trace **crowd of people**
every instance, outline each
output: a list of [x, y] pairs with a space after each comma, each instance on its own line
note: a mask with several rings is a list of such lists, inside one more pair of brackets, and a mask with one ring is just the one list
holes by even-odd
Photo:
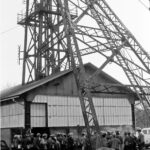
[[133, 134], [129, 132], [125, 132], [123, 136], [120, 135], [119, 131], [114, 132], [116, 133], [110, 132], [105, 132], [101, 134], [100, 143], [98, 138], [99, 136], [96, 132], [92, 135], [90, 143], [88, 140], [87, 135], [86, 133], [81, 133], [83, 134], [79, 137], [74, 138], [73, 134], [69, 133], [68, 135], [61, 133], [60, 133], [53, 135], [49, 135], [45, 133], [41, 134], [42, 133], [37, 133], [36, 135], [32, 134], [34, 133], [26, 134], [22, 137], [17, 137], [19, 136], [15, 135], [12, 142], [12, 150], [90, 150], [90, 144], [91, 142], [92, 149], [92, 150], [96, 150], [99, 146], [101, 147], [105, 147], [110, 148], [114, 150], [143, 150], [144, 144], [144, 137], [139, 128], [138, 131], [138, 137]]
[[141, 129], [138, 129], [137, 132], [137, 136], [133, 133], [129, 132], [125, 132], [123, 136], [122, 137], [118, 131], [112, 134], [109, 133], [109, 132], [106, 134], [102, 134], [102, 146], [105, 147], [111, 148], [115, 150], [143, 150], [144, 148], [144, 136], [141, 132]]

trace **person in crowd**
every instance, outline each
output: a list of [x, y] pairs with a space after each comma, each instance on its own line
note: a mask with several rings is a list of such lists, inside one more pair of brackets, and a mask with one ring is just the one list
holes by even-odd
[[54, 137], [54, 135], [51, 135], [48, 140], [48, 149], [51, 150], [56, 150], [57, 149], [56, 146], [56, 141]]
[[41, 134], [39, 133], [37, 133], [36, 136], [33, 141], [33, 146], [34, 148], [32, 149], [36, 150], [40, 150], [40, 146], [41, 138]]
[[19, 135], [18, 138], [18, 150], [21, 150], [22, 148], [22, 135]]
[[144, 148], [144, 136], [141, 132], [141, 128], [137, 128], [138, 135], [137, 139], [138, 149], [141, 150]]
[[26, 135], [23, 134], [22, 137], [22, 149], [25, 150], [26, 144], [25, 146], [26, 142]]
[[68, 136], [67, 142], [67, 146], [68, 150], [73, 150], [74, 148], [74, 144], [73, 133], [69, 133]]
[[[94, 150], [96, 150], [96, 144], [97, 138], [97, 134], [98, 133], [94, 132], [91, 138], [91, 142], [92, 148]], [[84, 137], [86, 138], [86, 136]], [[86, 141], [86, 139], [84, 140]]]
[[55, 138], [55, 142], [56, 148], [57, 150], [61, 150], [61, 146], [59, 141], [58, 141], [56, 136], [53, 138]]
[[66, 134], [62, 134], [62, 141], [61, 146], [62, 150], [66, 150], [67, 146], [67, 138]]
[[43, 133], [40, 143], [40, 149], [43, 150], [47, 150], [48, 148], [47, 134], [45, 133]]
[[47, 146], [48, 150], [51, 150], [53, 146], [52, 147], [53, 141], [52, 137], [53, 137], [51, 134], [47, 140]]
[[136, 150], [137, 150], [137, 136], [136, 138], [135, 133], [131, 133], [131, 136], [133, 140], [133, 148], [131, 149]]
[[54, 136], [51, 136], [49, 140], [50, 140], [49, 143], [50, 141], [48, 148], [49, 146], [49, 150], [61, 150], [60, 144], [58, 140], [57, 141], [57, 137], [53, 135]]
[[34, 133], [30, 133], [29, 135], [30, 139], [30, 150], [34, 150]]
[[23, 149], [26, 150], [31, 150], [32, 148], [32, 143], [33, 145], [32, 141], [33, 142], [29, 133], [25, 135], [23, 141], [22, 140], [23, 144]]
[[134, 144], [134, 141], [132, 137], [131, 138], [131, 134], [132, 133], [128, 132], [124, 142], [126, 147], [126, 150], [135, 150], [133, 149], [134, 145], [133, 147]]
[[[82, 150], [88, 150], [89, 148], [89, 144], [90, 144], [87, 137], [87, 133], [85, 132], [83, 132], [81, 136], [81, 144]], [[96, 139], [97, 137], [96, 132], [91, 138], [91, 143], [92, 141], [91, 145], [93, 150], [97, 149], [96, 148]]]
[[112, 144], [111, 146], [112, 142], [111, 144], [112, 135], [111, 132], [107, 131], [106, 137], [107, 141], [107, 147], [110, 148], [111, 148]]
[[120, 148], [121, 143], [120, 139], [117, 138], [115, 134], [113, 134], [113, 136], [111, 140], [111, 148], [116, 149], [114, 150], [119, 150]]
[[103, 133], [102, 136], [102, 147], [108, 147], [107, 142], [106, 133]]
[[12, 150], [17, 150], [21, 149], [21, 143], [22, 145], [21, 141], [21, 138], [18, 137], [18, 135], [14, 135], [13, 140], [11, 146]]
[[128, 135], [127, 132], [124, 132], [124, 136], [123, 143], [124, 147], [123, 145], [123, 150], [127, 150], [128, 146], [127, 148], [128, 143], [127, 140]]
[[119, 131], [116, 131], [116, 139], [117, 137], [120, 141], [120, 150], [124, 149], [123, 148], [123, 138], [120, 134]]

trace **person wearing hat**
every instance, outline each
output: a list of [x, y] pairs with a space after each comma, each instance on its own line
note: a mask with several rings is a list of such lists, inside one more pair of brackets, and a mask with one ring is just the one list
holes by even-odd
[[57, 137], [53, 135], [54, 136], [51, 135], [48, 140], [48, 149], [51, 150], [60, 150], [60, 144], [57, 140]]
[[35, 138], [34, 139], [33, 143], [34, 145], [34, 150], [40, 150], [40, 146], [41, 138], [41, 134], [39, 133], [37, 133]]
[[18, 148], [18, 136], [16, 135], [14, 135], [11, 146], [12, 150], [17, 150]]
[[43, 133], [42, 136], [41, 143], [40, 141], [40, 146], [42, 150], [47, 150], [48, 148], [47, 134], [45, 133]]
[[68, 149], [70, 150], [74, 149], [74, 144], [73, 133], [72, 132], [68, 134], [67, 145]]
[[25, 136], [23, 138], [23, 149], [26, 150], [31, 150], [31, 146], [32, 142], [30, 135], [31, 134], [25, 134]]
[[128, 148], [127, 144], [128, 146], [127, 138], [128, 140], [128, 136], [127, 132], [124, 132], [123, 143], [123, 150], [127, 150], [127, 146]]
[[112, 135], [111, 141], [110, 139], [111, 144], [111, 148], [113, 148], [115, 150], [120, 150], [120, 146], [121, 142], [119, 138], [118, 139], [115, 133]]
[[145, 145], [144, 140], [144, 136], [141, 132], [141, 128], [137, 128], [138, 135], [137, 140], [137, 142], [139, 150], [142, 150], [144, 147], [144, 143]]
[[120, 150], [122, 150], [123, 146], [123, 137], [121, 136], [119, 131], [116, 131], [116, 139], [117, 137], [120, 141]]

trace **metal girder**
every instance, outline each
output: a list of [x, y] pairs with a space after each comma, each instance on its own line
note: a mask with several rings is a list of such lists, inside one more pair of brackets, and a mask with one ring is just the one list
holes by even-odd
[[[108, 30], [107, 22], [103, 20], [107, 18], [107, 20], [109, 23], [109, 28], [111, 23], [111, 28], [115, 30], [120, 36], [120, 41], [125, 42], [124, 47], [128, 47], [128, 49], [125, 48], [119, 52], [116, 56], [117, 60], [124, 71], [130, 82], [133, 87], [133, 89], [136, 93], [139, 99], [146, 111], [150, 120], [150, 114], [149, 110], [146, 106], [145, 104], [146, 102], [149, 108], [150, 106], [150, 100], [149, 96], [144, 96], [145, 90], [141, 87], [142, 85], [149, 86], [150, 84], [150, 58], [146, 51], [144, 50], [131, 33], [127, 30], [123, 24], [119, 19], [113, 12], [105, 1], [99, 1], [95, 0], [94, 2], [89, 0], [90, 1], [88, 1], [91, 6], [91, 13], [102, 30], [103, 33], [109, 43], [110, 47], [117, 47], [116, 48], [120, 45], [120, 43], [118, 39], [116, 42], [116, 34], [113, 33], [115, 32], [110, 32], [110, 30]], [[141, 64], [143, 69], [140, 70], [138, 65], [133, 64], [133, 58], [130, 57], [130, 52], [127, 51], [131, 51], [134, 53], [138, 60]], [[142, 93], [143, 95], [142, 96], [138, 93]], [[137, 85], [139, 87], [136, 87], [133, 85]], [[103, 15], [106, 15], [104, 19]], [[112, 48], [112, 52], [115, 50]], [[142, 71], [146, 69], [146, 72]], [[102, 12], [103, 14], [102, 16], [101, 14]], [[127, 56], [128, 60], [126, 58]]]
[[[119, 66], [124, 72], [124, 73], [131, 85], [129, 87], [140, 101], [149, 116], [150, 98], [149, 94], [150, 90], [150, 57], [136, 39], [107, 4], [105, 0], [31, 0], [29, 5], [29, 0], [26, 0], [26, 15], [22, 14], [18, 24], [25, 25], [24, 51], [22, 85], [45, 77], [57, 72], [72, 68], [73, 70], [76, 82], [78, 88], [79, 96], [85, 123], [87, 129], [89, 140], [89, 142], [93, 126], [100, 135], [100, 130], [92, 99], [92, 93], [97, 92], [117, 93], [119, 91], [110, 91], [112, 85], [103, 85], [103, 89], [98, 92], [97, 86], [102, 86], [102, 83], [98, 84], [94, 82], [94, 77], [98, 74], [100, 74], [103, 69], [108, 66], [110, 62]], [[90, 55], [95, 54], [105, 59], [94, 74], [89, 78], [86, 75], [83, 63], [84, 56]]]
[[[55, 1], [50, 1], [30, 0], [30, 4], [28, 0], [26, 2], [26, 14], [19, 14], [18, 23], [19, 24], [25, 26], [24, 50], [23, 63], [22, 85], [23, 84], [24, 84], [38, 80], [51, 74], [59, 71], [65, 69], [68, 69], [69, 67], [67, 49], [65, 41], [64, 32], [64, 26], [62, 23], [62, 18], [60, 12], [60, 8]], [[62, 67], [67, 63], [67, 64], [65, 68]]]
[[[65, 0], [62, 4], [61, 0], [59, 0], [59, 2], [61, 6], [61, 11], [64, 19], [64, 23], [66, 27], [66, 32], [68, 48], [71, 59], [71, 63], [73, 70], [74, 75], [78, 90], [79, 97], [82, 110], [83, 117], [84, 117], [85, 124], [87, 131], [87, 135], [89, 140], [90, 148], [92, 148], [91, 142], [92, 128], [94, 126], [97, 132], [100, 136], [100, 128], [96, 114], [90, 90], [87, 87], [89, 86], [87, 82], [86, 81], [86, 75], [79, 48], [76, 37], [74, 31], [72, 22], [70, 14], [69, 15], [68, 2], [66, 1]], [[75, 61], [74, 54], [75, 53], [77, 54], [77, 58]]]
[[[85, 53], [83, 54], [85, 55], [89, 53], [95, 53], [99, 51], [101, 51], [100, 53], [107, 57], [108, 58], [103, 51], [104, 48], [99, 49], [95, 47], [99, 45], [105, 47], [111, 51], [115, 51], [122, 43], [123, 42], [125, 42], [125, 44], [121, 51], [116, 55], [116, 59], [112, 60], [120, 66], [124, 71], [130, 82], [133, 87], [136, 85], [136, 88], [132, 88], [138, 95], [139, 92], [142, 93], [145, 91], [140, 88], [143, 84], [144, 85], [148, 87], [150, 83], [149, 71], [150, 58], [146, 51], [145, 51], [130, 32], [123, 24], [117, 16], [113, 12], [105, 1], [92, 1], [88, 0], [90, 1], [83, 1], [86, 6], [87, 3], [87, 7], [91, 6], [90, 7], [91, 14], [89, 13], [85, 14], [87, 15], [93, 15], [93, 17], [96, 21], [100, 28], [99, 30], [88, 27], [84, 27], [79, 25], [76, 29], [78, 34], [83, 34], [89, 37], [93, 40], [93, 43], [95, 42], [95, 46], [94, 43], [93, 46], [94, 48], [88, 46], [87, 48], [84, 48]], [[138, 65], [134, 63], [134, 59], [129, 55], [134, 52], [136, 59], [142, 64]], [[96, 37], [95, 30], [97, 30], [97, 34], [101, 29], [101, 34], [100, 34], [99, 39], [95, 38]], [[85, 37], [77, 40], [83, 41], [84, 44], [88, 45], [88, 41], [85, 42]], [[104, 38], [108, 41], [105, 43], [101, 43], [100, 38]], [[145, 101], [149, 103], [149, 97], [145, 97]], [[139, 96], [139, 99], [143, 99], [143, 97]], [[89, 49], [94, 49], [93, 50], [87, 51]], [[91, 33], [92, 29], [93, 31], [91, 35]]]

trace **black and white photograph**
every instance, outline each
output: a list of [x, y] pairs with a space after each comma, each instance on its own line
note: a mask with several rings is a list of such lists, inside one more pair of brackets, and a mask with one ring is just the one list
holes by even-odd
[[127, 0], [123, 1], [119, 0], [1, 0], [0, 3], [0, 149], [3, 150], [150, 150], [150, 0]]

